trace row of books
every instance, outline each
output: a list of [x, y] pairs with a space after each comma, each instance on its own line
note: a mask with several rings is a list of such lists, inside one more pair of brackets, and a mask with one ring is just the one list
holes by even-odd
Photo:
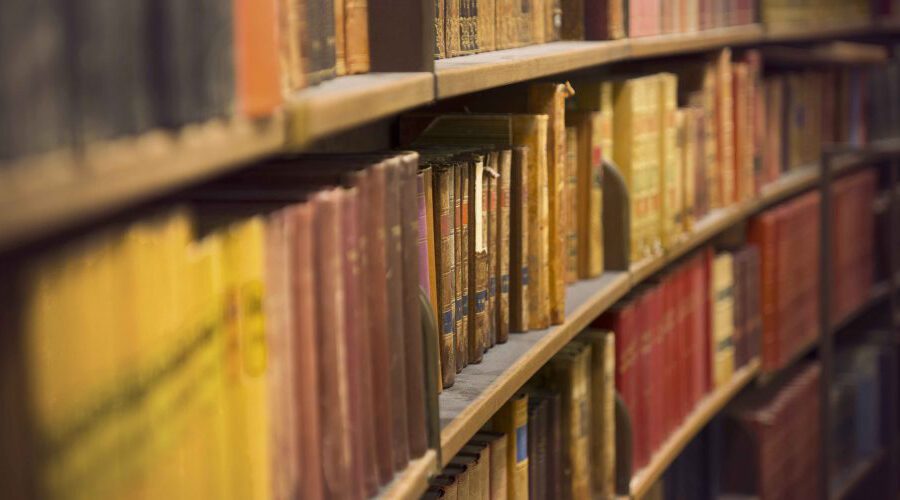
[[439, 59], [563, 40], [606, 40], [677, 33], [690, 33], [702, 30], [752, 24], [756, 21], [757, 6], [755, 0], [729, 0], [712, 2], [700, 0], [634, 0], [627, 2], [620, 0], [541, 0], [534, 2], [519, 0], [436, 0], [435, 5], [435, 58]]
[[760, 8], [761, 19], [767, 24], [792, 26], [801, 25], [813, 26], [868, 21], [873, 14], [889, 14], [893, 11], [890, 4], [891, 0], [884, 1], [880, 0], [819, 0], [760, 0]]
[[894, 45], [892, 49], [893, 57], [885, 65], [875, 68], [871, 72], [868, 88], [869, 106], [869, 113], [870, 117], [868, 129], [869, 135], [873, 140], [890, 139], [900, 136], [900, 94], [900, 47]]
[[478, 433], [431, 482], [426, 498], [494, 499], [615, 497], [616, 453], [614, 372], [615, 368], [615, 341], [613, 332], [588, 328], [561, 350], [524, 386], [522, 390], [500, 409], [484, 431]]
[[27, 384], [17, 388], [35, 426], [35, 440], [17, 451], [41, 450], [32, 478], [41, 498], [160, 497], [183, 491], [186, 496], [209, 498], [369, 498], [427, 449], [425, 387], [426, 381], [418, 268], [417, 154], [413, 153], [375, 154], [290, 158], [266, 164], [182, 195], [187, 207], [84, 237], [29, 261], [15, 293], [21, 323], [3, 327], [19, 339]]
[[653, 455], [708, 392], [729, 382], [733, 372], [759, 355], [758, 329], [760, 310], [754, 296], [758, 294], [757, 281], [747, 279], [737, 282], [734, 277], [758, 272], [757, 249], [748, 246], [735, 253], [723, 252], [716, 255], [709, 248], [693, 256], [655, 281], [641, 288], [601, 316], [596, 324], [616, 331], [616, 385], [631, 416], [633, 441], [632, 468], [638, 470], [647, 465]]
[[721, 460], [723, 464], [720, 481], [721, 492], [731, 494], [750, 495], [762, 499], [791, 498], [818, 498], [820, 489], [819, 475], [821, 458], [820, 386], [822, 376], [820, 365], [815, 361], [804, 365], [784, 383], [759, 389], [743, 397], [728, 411]]

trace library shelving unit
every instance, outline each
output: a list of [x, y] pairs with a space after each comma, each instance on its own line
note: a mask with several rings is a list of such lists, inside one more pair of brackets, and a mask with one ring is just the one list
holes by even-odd
[[[273, 118], [257, 122], [237, 119], [187, 127], [177, 132], [154, 132], [86, 147], [80, 154], [56, 153], [16, 161], [14, 165], [0, 165], [0, 252], [4, 252], [237, 168], [277, 152], [300, 150], [314, 141], [450, 97], [622, 61], [696, 53], [724, 47], [820, 40], [900, 32], [898, 23], [877, 22], [846, 26], [768, 27], [757, 24], [684, 34], [601, 42], [557, 42], [437, 61], [433, 72], [375, 74], [346, 76], [287, 96], [282, 110]], [[900, 143], [891, 143], [824, 156], [823, 162], [794, 171], [763, 189], [758, 199], [712, 212], [666, 253], [632, 265], [627, 271], [607, 272], [596, 278], [568, 286], [565, 323], [544, 330], [510, 335], [508, 342], [487, 352], [482, 363], [470, 366], [457, 376], [455, 384], [439, 395], [440, 446], [409, 465], [380, 495], [387, 498], [417, 498], [426, 490], [428, 479], [447, 463], [513, 394], [585, 326], [639, 284], [684, 255], [760, 211], [804, 191], [829, 188], [832, 176], [867, 162], [900, 156]], [[763, 382], [758, 359], [738, 371], [731, 382], [706, 396], [643, 469], [631, 476], [630, 491], [619, 493], [636, 499], [644, 496], [688, 442], [748, 384]], [[900, 310], [899, 276], [873, 291], [873, 301], [888, 298], [894, 311]], [[832, 328], [823, 328], [823, 334], [802, 355], [817, 347], [828, 372], [832, 357]], [[879, 460], [898, 470], [896, 436], [893, 445]], [[893, 215], [900, 196], [891, 196], [887, 203]], [[896, 164], [891, 163], [892, 183], [897, 184]], [[827, 303], [827, 285], [823, 287], [823, 303]]]

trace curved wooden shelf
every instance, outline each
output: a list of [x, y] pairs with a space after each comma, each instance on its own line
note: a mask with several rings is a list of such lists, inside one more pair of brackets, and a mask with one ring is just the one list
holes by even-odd
[[728, 384], [715, 390], [703, 399], [681, 425], [665, 442], [662, 446], [653, 456], [649, 464], [633, 475], [630, 485], [632, 499], [640, 499], [644, 497], [669, 466], [686, 446], [723, 407], [727, 404], [748, 384], [757, 376], [760, 364], [758, 360], [754, 360], [735, 372]]
[[408, 464], [407, 468], [398, 475], [379, 493], [377, 497], [382, 499], [399, 500], [418, 500], [425, 492], [428, 487], [429, 480], [433, 474], [437, 471], [437, 465], [436, 452], [433, 450], [428, 450], [422, 457], [413, 461]]
[[27, 158], [8, 165], [0, 165], [0, 250], [41, 237], [101, 215], [180, 188], [247, 163], [276, 151], [284, 144], [284, 125], [280, 116], [256, 122], [241, 119], [215, 120], [202, 124], [187, 126], [177, 131], [153, 131], [136, 136], [87, 145], [83, 153], [59, 152]]
[[600, 314], [644, 280], [722, 231], [767, 206], [812, 187], [818, 181], [818, 168], [811, 166], [787, 175], [782, 179], [765, 188], [759, 199], [733, 207], [715, 211], [698, 223], [694, 230], [666, 254], [633, 266], [629, 272], [607, 272], [597, 279], [580, 281], [567, 288], [566, 323], [544, 330], [510, 335], [509, 342], [495, 347], [486, 353], [481, 364], [470, 365], [457, 375], [455, 384], [439, 395], [442, 459], [446, 463], [494, 414], [511, 397], [560, 349]]

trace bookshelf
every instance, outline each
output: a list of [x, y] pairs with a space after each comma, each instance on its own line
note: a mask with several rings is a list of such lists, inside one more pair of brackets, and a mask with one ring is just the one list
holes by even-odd
[[716, 389], [700, 402], [694, 410], [653, 456], [647, 466], [633, 474], [630, 484], [631, 495], [633, 499], [638, 500], [642, 499], [684, 448], [705, 426], [716, 415], [745, 387], [755, 378], [759, 371], [760, 364], [759, 360], [753, 360], [735, 373], [727, 384]]
[[489, 350], [481, 364], [469, 366], [457, 376], [456, 384], [439, 394], [442, 460], [449, 461], [459, 450], [532, 375], [563, 346], [596, 317], [635, 287], [658, 271], [729, 227], [766, 207], [814, 186], [818, 179], [818, 166], [808, 166], [793, 173], [765, 188], [760, 198], [738, 206], [714, 211], [698, 223], [695, 230], [666, 254], [637, 264], [627, 272], [607, 272], [597, 279], [580, 281], [567, 288], [566, 322], [548, 329], [520, 334], [510, 334], [509, 342]]
[[435, 450], [428, 450], [423, 456], [409, 464], [406, 469], [393, 479], [378, 495], [379, 498], [395, 500], [416, 500], [424, 493], [428, 486], [428, 480], [436, 468], [437, 456]]
[[870, 457], [857, 463], [849, 472], [842, 477], [842, 481], [833, 483], [835, 487], [829, 495], [829, 500], [841, 500], [848, 497], [854, 490], [859, 485], [875, 470], [881, 466], [888, 454], [883, 449]]

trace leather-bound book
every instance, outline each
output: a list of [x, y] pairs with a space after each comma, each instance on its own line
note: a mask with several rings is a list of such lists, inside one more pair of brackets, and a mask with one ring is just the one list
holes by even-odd
[[[336, 73], [335, 20], [335, 10], [333, 2], [342, 0], [305, 0], [305, 33], [302, 51], [306, 63], [306, 80], [308, 85], [314, 85], [334, 77]], [[260, 34], [261, 39], [266, 37]]]
[[388, 368], [390, 374], [392, 415], [392, 453], [395, 470], [402, 470], [409, 459], [408, 425], [406, 375], [406, 341], [403, 284], [403, 223], [401, 205], [401, 190], [404, 179], [402, 163], [399, 158], [388, 162], [386, 166], [386, 186], [384, 202], [385, 218], [385, 235], [387, 288], [381, 290], [387, 297], [388, 313], [387, 322], [391, 349]]
[[615, 497], [615, 337], [612, 331], [589, 328], [579, 334], [577, 338], [591, 346], [591, 384], [589, 389], [591, 393], [591, 475], [593, 479], [594, 493], [606, 499]]
[[[432, 163], [435, 209], [434, 230], [436, 239], [435, 258], [437, 264], [438, 326], [440, 337], [440, 359], [442, 383], [444, 388], [452, 386], [455, 380], [456, 364], [455, 330], [456, 326], [454, 306], [455, 302], [455, 262], [454, 241], [455, 237], [453, 207], [453, 181], [455, 168], [451, 165]], [[431, 160], [426, 157], [426, 163]]]
[[458, 495], [465, 492], [463, 498], [474, 499], [479, 499], [483, 498], [483, 470], [488, 469], [488, 464], [481, 461], [480, 455], [471, 453], [465, 453], [461, 452], [450, 460], [449, 466], [458, 466], [463, 468], [460, 486], [461, 490]]
[[498, 50], [528, 45], [534, 43], [533, 24], [533, 4], [527, 0], [496, 0], [496, 46]]
[[433, 6], [434, 12], [434, 23], [433, 27], [434, 33], [434, 54], [433, 56], [435, 60], [442, 59], [448, 57], [446, 42], [445, 0], [434, 0]]
[[415, 459], [424, 454], [427, 449], [425, 405], [425, 365], [419, 299], [420, 282], [418, 261], [419, 257], [419, 210], [417, 204], [417, 180], [416, 173], [418, 169], [419, 155], [414, 152], [399, 153], [401, 161], [400, 170], [400, 192], [402, 240], [402, 260], [403, 324], [405, 356], [407, 428], [410, 456]]
[[473, 475], [474, 482], [477, 486], [471, 497], [477, 499], [490, 500], [491, 452], [489, 445], [484, 444], [476, 444], [471, 441], [458, 451], [458, 456], [463, 457], [471, 457], [476, 459], [476, 467]]
[[497, 278], [499, 263], [499, 245], [497, 235], [497, 227], [499, 216], [498, 200], [500, 151], [492, 151], [488, 156], [489, 160], [485, 178], [484, 196], [485, 216], [485, 238], [488, 255], [487, 284], [488, 305], [487, 309], [488, 335], [487, 347], [491, 348], [497, 344], [499, 326], [497, 320], [498, 315], [497, 311], [499, 298], [499, 291]]
[[[592, 3], [581, 0], [556, 0], [556, 5], [560, 7], [561, 26], [555, 31], [556, 37], [552, 40], [585, 40], [586, 4]], [[555, 15], [550, 19], [556, 19]]]
[[484, 237], [484, 207], [483, 203], [484, 173], [485, 155], [475, 155], [473, 161], [469, 163], [464, 207], [465, 212], [464, 221], [465, 228], [464, 235], [466, 245], [463, 249], [468, 257], [464, 260], [468, 266], [467, 289], [464, 306], [467, 313], [467, 332], [468, 336], [467, 351], [467, 359], [469, 363], [480, 363], [486, 347], [488, 320], [486, 298], [487, 300], [487, 275], [488, 259], [486, 243]]
[[278, 0], [278, 11], [280, 46], [280, 55], [283, 88], [286, 93], [300, 89], [306, 86], [305, 61], [303, 54], [303, 40], [305, 33], [305, 9], [304, 0]]
[[489, 498], [493, 499], [498, 498], [503, 499], [507, 498], [508, 485], [507, 468], [507, 435], [499, 432], [484, 431], [479, 431], [472, 439], [470, 443], [489, 446], [490, 450]]
[[509, 198], [510, 202], [508, 239], [509, 249], [509, 332], [526, 332], [529, 328], [529, 313], [530, 309], [528, 245], [530, 241], [529, 234], [528, 214], [529, 200], [526, 180], [529, 168], [529, 151], [527, 147], [517, 147], [512, 149], [511, 161]]
[[[437, 272], [435, 246], [433, 181], [432, 170], [431, 166], [426, 166], [417, 173], [417, 199], [419, 214], [418, 234], [419, 258], [419, 280], [421, 288], [427, 293], [430, 314], [434, 315], [436, 325], [440, 318], [438, 314], [437, 285]], [[433, 388], [438, 394], [442, 391], [443, 385], [440, 374], [440, 349], [438, 348], [434, 362], [438, 369], [437, 385]], [[435, 346], [440, 346], [440, 331], [436, 330]]]
[[456, 296], [456, 321], [457, 325], [456, 346], [457, 373], [468, 365], [469, 323], [468, 298], [469, 269], [468, 206], [469, 200], [468, 193], [470, 164], [475, 159], [470, 157], [457, 167], [456, 172], [456, 237], [456, 281], [457, 285]]
[[529, 489], [528, 494], [529, 498], [548, 498], [547, 493], [546, 461], [547, 457], [547, 400], [535, 398], [533, 394], [530, 394], [528, 408], [528, 471]]
[[500, 152], [498, 164], [498, 176], [495, 180], [495, 194], [496, 206], [495, 210], [496, 222], [495, 246], [496, 254], [495, 278], [497, 287], [497, 297], [495, 310], [496, 318], [497, 343], [503, 343], [507, 341], [510, 328], [510, 220], [511, 201], [510, 197], [512, 158], [513, 154], [511, 150], [505, 149]]
[[291, 214], [295, 233], [291, 266], [296, 272], [292, 285], [293, 308], [295, 312], [293, 356], [296, 369], [294, 389], [295, 393], [294, 399], [297, 410], [297, 447], [299, 451], [298, 461], [303, 465], [298, 468], [298, 496], [313, 499], [324, 498], [321, 456], [323, 438], [318, 401], [319, 397], [318, 382], [318, 332], [316, 300], [315, 254], [314, 243], [316, 206], [312, 203], [298, 205]]
[[345, 57], [346, 43], [345, 9], [346, 5], [344, 0], [332, 0], [334, 8], [334, 39], [333, 41], [335, 53], [335, 76], [342, 76], [346, 74], [346, 61]]
[[317, 193], [312, 199], [316, 206], [315, 239], [317, 302], [317, 317], [320, 331], [333, 333], [320, 336], [318, 356], [319, 364], [320, 409], [322, 428], [322, 458], [325, 496], [343, 498], [351, 496], [353, 476], [352, 471], [350, 434], [347, 430], [353, 425], [350, 421], [347, 398], [349, 382], [342, 372], [348, 361], [341, 340], [345, 327], [345, 292], [342, 281], [343, 261], [341, 234], [342, 211], [347, 209], [349, 197], [357, 195], [355, 190], [348, 191], [338, 188]]
[[567, 121], [574, 126], [577, 136], [577, 187], [574, 198], [576, 203], [577, 259], [578, 277], [582, 279], [594, 278], [603, 272], [602, 223], [602, 160], [604, 152], [600, 142], [604, 116], [600, 111], [574, 111], [567, 113]]
[[492, 422], [492, 427], [498, 431], [507, 434], [507, 475], [508, 499], [528, 499], [528, 444], [527, 435], [528, 419], [527, 415], [528, 405], [528, 394], [521, 393], [516, 395], [502, 407], [494, 416]]
[[625, 9], [623, 0], [604, 0], [602, 1], [586, 2], [584, 6], [584, 29], [585, 39], [592, 40], [608, 40], [624, 38], [626, 36], [625, 29]]
[[367, 0], [334, 0], [344, 2], [344, 66], [346, 74], [355, 74], [368, 72], [370, 68], [369, 45], [370, 45], [368, 19], [369, 12]]
[[567, 112], [566, 143], [565, 182], [562, 200], [561, 215], [565, 236], [565, 277], [567, 285], [576, 282], [578, 278], [578, 257], [577, 198], [578, 140], [577, 129], [570, 124]]

